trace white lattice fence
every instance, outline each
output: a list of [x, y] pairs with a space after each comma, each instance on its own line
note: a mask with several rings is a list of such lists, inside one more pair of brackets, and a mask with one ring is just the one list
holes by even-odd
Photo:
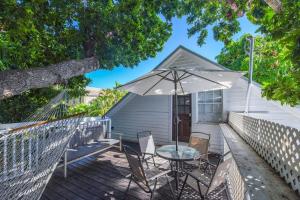
[[254, 150], [270, 164], [285, 180], [292, 188], [300, 194], [300, 130], [293, 128], [269, 121], [261, 119], [258, 119], [240, 114], [231, 112], [229, 116], [229, 123], [239, 134], [246, 142], [252, 146]]

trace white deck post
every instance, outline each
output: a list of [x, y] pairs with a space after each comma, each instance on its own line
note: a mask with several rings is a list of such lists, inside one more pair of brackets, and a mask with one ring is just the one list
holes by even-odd
[[21, 134], [21, 171], [23, 174], [24, 171], [24, 166], [25, 168], [24, 164], [25, 166], [24, 158], [25, 154], [24, 156], [24, 134]]
[[109, 125], [108, 126], [108, 138], [111, 138], [111, 120], [109, 117], [108, 121], [107, 121]]
[[12, 160], [13, 164], [13, 168], [14, 174], [15, 176], [17, 171], [16, 168], [16, 136], [13, 137], [13, 142], [12, 146], [13, 150], [13, 156], [12, 154], [13, 159]]
[[67, 178], [67, 163], [68, 165], [67, 158], [67, 149], [64, 154], [64, 178]]
[[28, 169], [31, 169], [32, 165], [32, 146], [31, 148], [32, 143], [32, 139], [30, 136], [28, 143], [28, 160], [29, 158], [28, 163]]
[[122, 150], [122, 135], [120, 133], [119, 138], [119, 146], [121, 152]]
[[3, 170], [4, 180], [6, 179], [7, 175], [7, 137], [5, 137], [3, 143], [4, 143], [3, 156]]

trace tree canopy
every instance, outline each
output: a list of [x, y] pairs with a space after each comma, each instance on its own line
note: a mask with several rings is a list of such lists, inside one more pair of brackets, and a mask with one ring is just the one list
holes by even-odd
[[[281, 9], [274, 10], [263, 0], [246, 1], [242, 0], [204, 1], [184, 0], [156, 0], [152, 1], [138, 0], [133, 1], [109, 0], [76, 0], [72, 1], [52, 0], [42, 0], [38, 1], [26, 0], [1, 0], [0, 6], [0, 95], [2, 99], [13, 95], [22, 94], [5, 100], [3, 105], [15, 105], [24, 99], [23, 104], [29, 107], [40, 98], [44, 99], [56, 94], [56, 89], [51, 85], [64, 83], [73, 95], [82, 95], [88, 80], [82, 76], [66, 81], [74, 75], [72, 69], [77, 71], [76, 76], [90, 71], [96, 68], [109, 69], [118, 66], [132, 67], [148, 57], [154, 57], [171, 35], [172, 29], [170, 19], [174, 16], [187, 16], [187, 22], [190, 26], [188, 36], [197, 35], [199, 46], [203, 45], [207, 36], [209, 27], [213, 29], [214, 39], [224, 42], [225, 46], [218, 60], [228, 67], [236, 68], [239, 64], [243, 64], [242, 68], [246, 67], [247, 57], [238, 49], [242, 44], [243, 38], [238, 41], [233, 41], [232, 37], [240, 30], [239, 18], [245, 16], [253, 23], [259, 25], [259, 30], [266, 39], [259, 38], [256, 52], [257, 58], [256, 64], [260, 71], [255, 73], [255, 78], [264, 85], [264, 95], [268, 98], [292, 105], [299, 104], [300, 97], [300, 2], [292, 0], [281, 0], [282, 4]], [[32, 73], [31, 69], [36, 69], [34, 79], [39, 80], [38, 84], [34, 84], [26, 78], [25, 73]], [[26, 91], [30, 88], [37, 88], [49, 86], [47, 95], [38, 95], [47, 93], [47, 89], [37, 89]], [[238, 60], [234, 61], [226, 59], [225, 54]], [[260, 48], [259, 43], [267, 44], [265, 48]], [[264, 56], [274, 54], [274, 59]], [[13, 111], [17, 113], [22, 113], [21, 109]], [[54, 69], [59, 69], [60, 73], [56, 73]], [[7, 74], [14, 74], [14, 79]], [[36, 95], [37, 99], [28, 97]], [[5, 109], [11, 109], [5, 106], [1, 107]], [[237, 52], [241, 57], [232, 53]]]
[[[99, 116], [101, 117], [105, 115], [109, 109], [110, 109], [122, 98], [126, 95], [127, 91], [121, 91], [114, 88], [115, 89], [104, 89], [102, 90], [97, 98], [93, 100], [89, 103], [81, 103], [70, 107], [68, 111], [68, 115], [72, 115], [80, 113], [84, 113], [89, 116]], [[120, 84], [116, 83], [116, 87]]]
[[[254, 64], [253, 79], [262, 85], [263, 96], [265, 96], [270, 99], [275, 99], [281, 101], [281, 103], [286, 103], [290, 105], [297, 105], [299, 100], [297, 96], [299, 87], [296, 80], [294, 80], [293, 73], [288, 69], [292, 68], [293, 64], [291, 60], [285, 58], [288, 50], [278, 42], [274, 42], [271, 37], [257, 36], [255, 39], [255, 55]], [[232, 41], [226, 44], [219, 55], [216, 58], [219, 63], [233, 70], [242, 71], [248, 71], [249, 56], [245, 53], [244, 48], [248, 42], [246, 39], [249, 35], [244, 35], [236, 41]], [[283, 88], [289, 88], [288, 90]], [[276, 84], [280, 83], [280, 85]]]
[[[53, 0], [32, 1], [28, 0], [17, 1], [11, 0], [2, 0], [0, 4], [0, 79], [1, 98], [19, 94], [1, 102], [1, 108], [6, 110], [2, 116], [6, 113], [8, 118], [21, 120], [27, 112], [22, 112], [23, 107], [34, 108], [34, 102], [44, 103], [56, 94], [56, 89], [49, 85], [56, 84], [66, 84], [66, 80], [62, 74], [72, 76], [74, 65], [74, 59], [79, 61], [76, 64], [83, 68], [78, 71], [82, 74], [94, 70], [95, 66], [102, 69], [111, 69], [118, 66], [133, 67], [142, 60], [156, 55], [162, 48], [164, 43], [171, 34], [171, 24], [169, 20], [175, 13], [176, 1], [149, 1], [137, 0], [133, 1], [95, 0], [84, 1], [80, 0], [69, 1]], [[82, 76], [68, 80], [67, 87], [74, 96], [82, 95], [88, 80]], [[32, 68], [36, 68], [35, 77], [38, 83], [33, 84], [25, 79], [24, 74]], [[90, 57], [95, 57], [97, 61], [92, 67], [84, 67], [82, 60]], [[57, 74], [50, 65], [55, 65], [57, 70], [60, 66], [62, 73]], [[37, 89], [25, 91], [29, 88], [45, 87], [47, 84], [50, 89]], [[20, 113], [15, 119], [8, 113]], [[23, 100], [23, 106], [15, 106]], [[14, 74], [13, 80], [8, 74]], [[26, 70], [24, 71], [8, 71], [10, 70]], [[44, 69], [42, 74], [40, 69]], [[45, 82], [49, 78], [53, 79]]]
[[117, 66], [134, 66], [140, 61], [150, 56], [155, 56], [157, 51], [161, 50], [164, 43], [171, 34], [171, 26], [168, 21], [164, 21], [157, 15], [164, 12], [166, 17], [171, 13], [163, 10], [163, 5], [167, 5], [167, 2], [163, 4], [162, 1], [145, 1], [139, 0], [135, 1], [91, 0], [86, 1], [78, 0], [70, 1], [52, 0], [30, 1], [25, 0], [23, 1], [3, 0], [0, 4], [1, 9], [0, 14], [1, 41], [0, 45], [2, 55], [1, 64], [1, 69], [20, 69], [46, 66], [50, 64], [55, 64], [65, 60], [96, 56], [99, 59], [100, 67], [108, 69]]
[[[253, 23], [260, 26], [258, 31], [268, 38], [264, 41], [268, 41], [270, 49], [275, 46], [275, 52], [278, 53], [273, 60], [268, 57], [263, 57], [260, 55], [271, 55], [274, 50], [265, 48], [261, 49], [259, 46], [256, 52], [259, 56], [254, 58], [259, 60], [258, 63], [263, 64], [260, 68], [261, 72], [256, 73], [270, 73], [264, 81], [265, 85], [264, 95], [269, 99], [278, 100], [284, 103], [292, 105], [299, 104], [300, 100], [300, 8], [300, 1], [288, 0], [281, 0], [282, 4], [280, 10], [273, 10], [265, 1], [261, 0], [246, 1], [240, 0], [206, 1], [198, 1], [188, 0], [183, 2], [181, 13], [183, 15], [187, 15], [187, 22], [191, 26], [188, 31], [189, 36], [198, 35], [198, 43], [200, 46], [204, 44], [208, 33], [208, 29], [212, 27], [215, 40], [224, 42], [225, 48], [219, 57], [221, 61], [230, 64], [229, 59], [225, 62], [224, 57], [225, 50], [227, 53], [236, 51], [236, 55], [231, 54], [232, 58], [236, 58], [238, 61], [232, 61], [235, 65], [231, 67], [236, 69], [238, 62], [245, 60], [243, 50], [237, 51], [236, 47], [242, 47], [240, 44], [242, 39], [236, 43], [232, 39], [234, 35], [240, 31], [240, 25], [238, 19], [245, 16]], [[277, 65], [279, 61], [280, 73], [275, 69], [271, 69], [267, 67], [263, 69], [265, 63], [269, 63], [265, 66]], [[239, 63], [244, 65], [239, 67], [247, 66], [246, 63]], [[259, 76], [256, 77], [260, 83]], [[275, 43], [273, 47], [271, 43]], [[228, 68], [231, 65], [226, 65]]]
[[[15, 69], [26, 69], [40, 67], [45, 68], [51, 64], [60, 66], [66, 73], [71, 75], [66, 77], [68, 80], [73, 73], [70, 68], [76, 68], [69, 60], [74, 59], [78, 60], [91, 57], [95, 57], [98, 60], [89, 60], [95, 63], [89, 63], [89, 67], [81, 67], [79, 71], [82, 75], [97, 68], [108, 69], [119, 66], [131, 67], [134, 66], [146, 58], [155, 56], [157, 52], [161, 50], [165, 41], [171, 36], [171, 24], [169, 20], [175, 13], [175, 9], [169, 9], [177, 6], [171, 1], [151, 1], [135, 0], [137, 1], [91, 0], [85, 1], [79, 0], [71, 1], [51, 0], [31, 1], [27, 0], [21, 1], [5, 0], [0, 2], [0, 27], [1, 31], [0, 42], [1, 60], [0, 65], [0, 69], [4, 70]], [[0, 72], [0, 86], [1, 95], [6, 97], [18, 94], [30, 88], [40, 87], [25, 80], [23, 75], [27, 71], [19, 71], [14, 74], [16, 80], [20, 79], [13, 84], [6, 74]], [[41, 71], [36, 71], [35, 76], [40, 77], [41, 87], [66, 81], [61, 74], [53, 74], [53, 80], [41, 82], [48, 77], [44, 74], [37, 74]], [[49, 74], [52, 74], [54, 69], [48, 68]], [[84, 63], [77, 62], [79, 65]], [[164, 16], [165, 20], [160, 17]]]

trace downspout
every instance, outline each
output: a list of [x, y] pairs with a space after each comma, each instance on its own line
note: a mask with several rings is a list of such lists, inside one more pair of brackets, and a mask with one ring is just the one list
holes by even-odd
[[249, 105], [251, 90], [253, 78], [253, 65], [254, 49], [254, 42], [255, 38], [252, 36], [251, 36], [247, 38], [247, 42], [248, 40], [250, 43], [250, 49], [248, 52], [246, 48], [245, 47], [246, 54], [248, 54], [250, 58], [249, 61], [249, 70], [248, 74], [249, 74], [248, 80], [248, 84], [246, 100], [245, 110], [244, 113], [247, 114], [248, 114], [249, 110]]

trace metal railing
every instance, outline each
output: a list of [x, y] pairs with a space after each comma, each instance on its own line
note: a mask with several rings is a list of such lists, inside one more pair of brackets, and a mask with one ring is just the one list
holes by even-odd
[[[0, 138], [0, 181], [8, 180], [30, 172], [39, 166], [39, 157], [44, 153], [40, 151], [40, 145], [52, 145], [48, 142], [51, 132], [51, 128], [55, 128], [52, 123], [48, 128], [46, 123], [41, 130], [41, 128], [35, 130], [35, 127], [29, 128], [27, 132], [22, 131], [12, 132], [13, 133], [7, 132], [5, 133], [3, 132]], [[101, 131], [105, 133], [105, 137], [110, 138], [111, 136], [111, 118], [89, 117], [84, 117], [78, 126], [76, 131], [85, 132], [82, 130], [89, 128], [97, 127], [101, 126], [103, 130]], [[60, 124], [55, 124], [58, 126]]]

